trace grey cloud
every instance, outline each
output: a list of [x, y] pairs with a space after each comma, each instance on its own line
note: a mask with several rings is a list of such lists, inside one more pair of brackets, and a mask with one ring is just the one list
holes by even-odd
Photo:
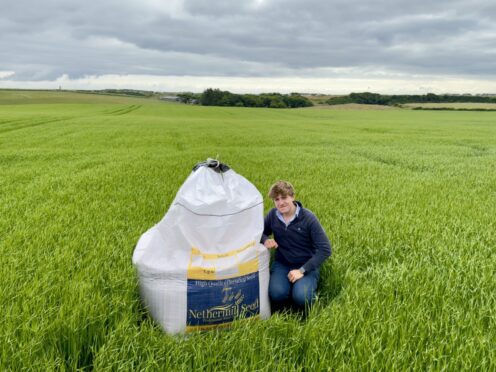
[[198, 16], [209, 16], [213, 18], [217, 18], [236, 15], [240, 13], [250, 12], [256, 13], [257, 9], [255, 1], [248, 0], [236, 3], [231, 0], [203, 1], [205, 0], [186, 0], [184, 3], [184, 9], [190, 14]]
[[[379, 0], [372, 2], [361, 0], [352, 2], [341, 0], [328, 1], [310, 0], [304, 2], [286, 0], [233, 2], [227, 1], [184, 0], [178, 11], [154, 1], [135, 2], [131, 1], [103, 0], [99, 2], [18, 0], [5, 5], [0, 16], [0, 50], [4, 51], [0, 60], [0, 71], [16, 71], [16, 79], [45, 79], [67, 74], [74, 77], [95, 74], [131, 74], [241, 76], [295, 76], [311, 74], [312, 69], [321, 72], [328, 68], [349, 67], [364, 71], [378, 70], [411, 74], [457, 74], [479, 76], [493, 76], [494, 42], [496, 27], [490, 19], [496, 14], [496, 7], [491, 1], [403, 1]], [[115, 40], [106, 44], [98, 40]]]

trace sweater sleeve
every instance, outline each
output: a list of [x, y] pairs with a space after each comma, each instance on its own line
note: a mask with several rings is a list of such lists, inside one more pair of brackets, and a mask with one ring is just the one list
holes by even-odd
[[315, 253], [303, 266], [305, 272], [313, 270], [319, 267], [331, 254], [331, 244], [323, 228], [318, 219], [314, 216], [312, 216], [312, 220], [310, 224], [310, 233], [313, 245], [315, 249]]
[[269, 237], [272, 233], [271, 223], [271, 219], [270, 214], [271, 216], [271, 211], [269, 211], [269, 213], [265, 216], [264, 221], [264, 230], [261, 239], [260, 243], [264, 244], [265, 242]]

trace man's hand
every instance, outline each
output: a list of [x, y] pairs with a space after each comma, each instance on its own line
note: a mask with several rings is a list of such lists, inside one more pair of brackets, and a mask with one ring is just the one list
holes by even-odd
[[264, 246], [269, 249], [275, 248], [279, 247], [278, 246], [277, 242], [273, 239], [268, 239], [264, 242]]
[[291, 283], [295, 283], [295, 282], [300, 279], [305, 275], [303, 274], [302, 274], [300, 270], [296, 269], [295, 270], [291, 270], [288, 274], [288, 278]]

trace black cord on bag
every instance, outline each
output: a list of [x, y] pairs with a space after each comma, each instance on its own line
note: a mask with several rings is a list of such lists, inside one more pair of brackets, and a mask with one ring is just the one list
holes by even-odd
[[216, 159], [208, 158], [207, 160], [196, 164], [193, 168], [192, 170], [195, 171], [199, 169], [200, 167], [205, 166], [211, 168], [218, 173], [224, 173], [231, 169], [228, 165], [222, 163]]

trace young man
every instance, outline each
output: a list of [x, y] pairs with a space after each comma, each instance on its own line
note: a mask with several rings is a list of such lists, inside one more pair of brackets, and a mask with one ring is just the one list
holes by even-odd
[[[331, 245], [319, 221], [312, 212], [304, 208], [300, 202], [295, 200], [295, 190], [289, 182], [279, 181], [271, 187], [268, 196], [273, 200], [275, 207], [266, 215], [264, 223], [264, 231], [261, 241], [268, 249], [276, 249], [275, 259], [271, 268], [271, 273], [269, 285], [269, 294], [274, 306], [278, 308], [285, 303], [291, 301], [299, 307], [304, 307], [312, 304], [315, 298], [319, 275], [319, 269], [324, 260], [331, 256]], [[273, 233], [273, 239], [268, 237]]]

